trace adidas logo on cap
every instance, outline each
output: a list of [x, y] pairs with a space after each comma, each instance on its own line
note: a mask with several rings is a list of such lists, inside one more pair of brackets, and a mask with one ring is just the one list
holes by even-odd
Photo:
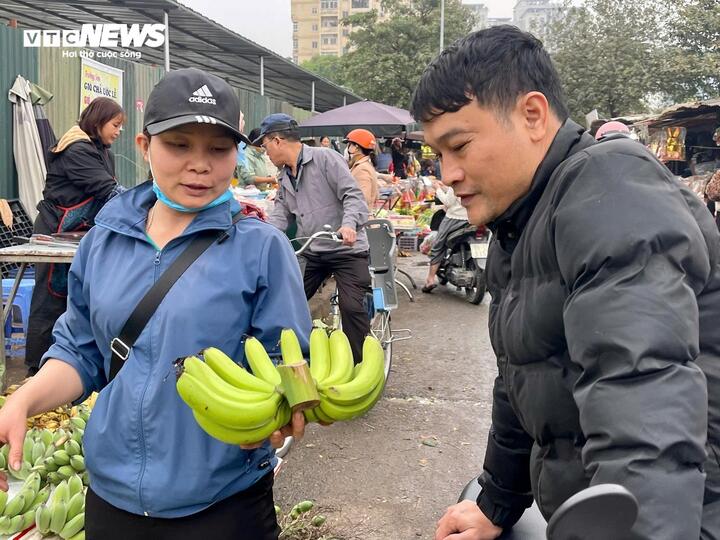
[[189, 99], [188, 102], [211, 104], [216, 105], [217, 101], [212, 96], [212, 94], [207, 86], [208, 85], [204, 85], [197, 89]]

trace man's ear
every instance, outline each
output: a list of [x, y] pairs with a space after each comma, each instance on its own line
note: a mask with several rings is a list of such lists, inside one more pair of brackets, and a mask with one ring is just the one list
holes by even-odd
[[540, 92], [534, 91], [523, 95], [518, 100], [516, 107], [516, 111], [519, 115], [523, 125], [526, 129], [532, 141], [537, 142], [545, 139], [549, 128], [550, 118], [551, 111], [546, 96]]
[[135, 138], [135, 142], [138, 149], [143, 156], [144, 160], [148, 162], [148, 151], [150, 142], [147, 136], [143, 133], [138, 133]]

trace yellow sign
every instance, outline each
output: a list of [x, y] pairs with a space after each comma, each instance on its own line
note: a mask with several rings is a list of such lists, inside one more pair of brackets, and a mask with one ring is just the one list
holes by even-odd
[[91, 101], [97, 97], [106, 97], [117, 101], [122, 107], [123, 70], [118, 69], [86, 58], [82, 58], [81, 75], [80, 111], [83, 111]]

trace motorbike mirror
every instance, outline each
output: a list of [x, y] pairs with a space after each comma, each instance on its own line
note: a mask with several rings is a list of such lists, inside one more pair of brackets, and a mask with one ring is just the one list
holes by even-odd
[[584, 540], [606, 540], [610, 538], [627, 538], [638, 513], [638, 504], [636, 498], [625, 488], [616, 484], [601, 484], [584, 489], [577, 493], [564, 502], [552, 516], [547, 527], [547, 540], [572, 540], [580, 538]]

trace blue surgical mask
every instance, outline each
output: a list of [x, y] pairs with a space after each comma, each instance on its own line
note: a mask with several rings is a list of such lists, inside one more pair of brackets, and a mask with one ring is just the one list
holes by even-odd
[[[233, 194], [229, 189], [214, 200], [202, 207], [196, 208], [192, 208], [181, 205], [173, 201], [163, 193], [155, 180], [153, 180], [153, 190], [158, 200], [170, 208], [185, 213], [196, 213], [219, 205], [233, 199]], [[155, 178], [149, 152], [148, 153], [148, 160], [153, 178]]]

